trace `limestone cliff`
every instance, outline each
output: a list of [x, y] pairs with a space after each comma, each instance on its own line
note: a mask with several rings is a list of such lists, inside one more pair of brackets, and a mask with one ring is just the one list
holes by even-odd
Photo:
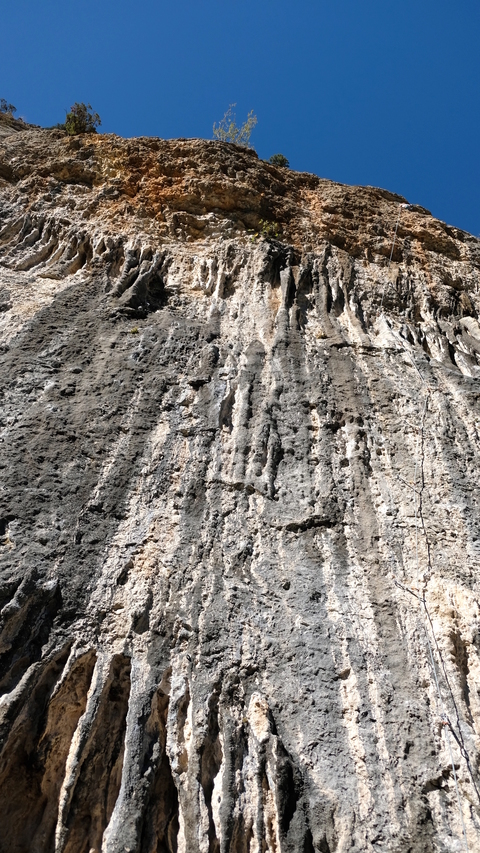
[[346, 186], [268, 165], [251, 151], [216, 142], [66, 135], [3, 122], [0, 137], [1, 556], [0, 609], [0, 852], [5, 853], [374, 853], [433, 853], [480, 849], [480, 509], [480, 241], [384, 190]]

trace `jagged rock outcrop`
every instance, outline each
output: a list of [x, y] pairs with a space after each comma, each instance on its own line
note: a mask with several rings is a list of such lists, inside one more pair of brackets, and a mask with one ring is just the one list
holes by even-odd
[[0, 145], [1, 544], [0, 627], [0, 851], [11, 853], [261, 853], [302, 853], [475, 851], [480, 846], [480, 609], [479, 605], [480, 241], [383, 190], [345, 186], [268, 165], [246, 150], [211, 141], [66, 137], [64, 133], [3, 124]]

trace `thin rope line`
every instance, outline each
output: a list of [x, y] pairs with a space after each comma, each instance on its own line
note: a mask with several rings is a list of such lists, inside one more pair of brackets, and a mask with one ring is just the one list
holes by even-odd
[[[442, 718], [445, 728], [445, 736], [450, 758], [456, 793], [457, 803], [466, 853], [469, 853], [468, 843], [462, 808], [459, 788], [448, 726], [454, 730], [446, 712], [446, 708], [440, 687], [433, 651], [428, 631], [427, 616], [431, 626], [433, 635], [448, 688], [452, 692], [435, 635], [425, 600], [425, 592], [423, 588], [421, 597], [411, 590], [407, 589], [418, 599], [421, 609], [423, 626], [433, 673], [436, 690], [440, 703]], [[429, 389], [416, 363], [414, 356], [404, 346], [399, 340], [401, 350], [407, 353], [420, 378], [427, 392], [425, 398], [421, 420], [415, 446], [414, 484], [413, 488], [414, 496], [415, 542], [415, 557], [418, 588], [420, 589], [420, 565], [418, 549], [418, 529], [419, 523], [417, 507], [417, 478], [419, 447], [420, 439], [423, 447], [424, 428], [429, 396]], [[460, 747], [460, 754], [466, 759], [468, 768], [469, 761]], [[401, 583], [394, 579], [397, 586], [406, 589]], [[394, 337], [398, 340], [394, 331], [390, 329]], [[421, 491], [423, 489], [423, 473], [422, 475]], [[460, 736], [463, 741], [462, 731], [460, 727]], [[419, 496], [419, 503], [421, 506], [421, 492]], [[393, 243], [391, 255], [393, 255]], [[426, 531], [423, 524], [425, 536]]]
[[[455, 737], [455, 732], [445, 710], [445, 705], [441, 691], [431, 643], [428, 631], [426, 615], [429, 621], [447, 686], [450, 691], [456, 710], [456, 705], [435, 635], [425, 600], [425, 589], [423, 584], [422, 597], [411, 590], [407, 588], [394, 577], [394, 581], [397, 586], [409, 592], [417, 598], [421, 606], [422, 618], [436, 689], [440, 703], [444, 725], [450, 727]], [[415, 554], [418, 587], [420, 590], [420, 568], [418, 548], [418, 528], [419, 524], [417, 506], [417, 493], [416, 482], [418, 466], [418, 454], [420, 438], [423, 444], [424, 426], [430, 390], [419, 368], [413, 355], [398, 338], [394, 330], [389, 326], [390, 332], [400, 345], [401, 350], [407, 354], [410, 360], [427, 392], [425, 399], [420, 428], [417, 437], [415, 449], [414, 484]], [[468, 843], [452, 749], [448, 728], [446, 728], [445, 735], [451, 763], [456, 792], [457, 802], [466, 852], [469, 853]], [[399, 208], [387, 270], [389, 272], [395, 246], [401, 212], [401, 210], [408, 205], [401, 205]], [[380, 309], [380, 316], [383, 316], [383, 304], [387, 281], [384, 279]], [[468, 770], [470, 771], [468, 755], [464, 753], [457, 737], [456, 739], [459, 744], [461, 756], [465, 758]], [[422, 463], [422, 478], [421, 491], [419, 495], [419, 511], [421, 512], [423, 484], [423, 461]], [[463, 744], [463, 738], [457, 711], [457, 721], [459, 725], [460, 737]], [[425, 536], [426, 532], [422, 514], [422, 525]]]
[[[451, 733], [457, 742], [461, 755], [465, 760], [470, 777], [477, 796], [480, 801], [480, 794], [471, 767], [470, 758], [464, 740], [458, 707], [448, 675], [443, 657], [435, 632], [432, 620], [428, 611], [426, 600], [426, 587], [424, 583], [423, 590], [423, 603], [434, 644], [438, 655], [439, 667], [443, 675], [446, 687], [451, 699], [455, 713], [458, 730], [458, 736], [449, 718], [447, 718]], [[423, 510], [423, 495], [425, 487], [425, 481], [424, 466], [425, 462], [424, 433], [425, 419], [428, 408], [428, 400], [431, 389], [428, 388], [426, 400], [422, 417], [420, 434], [421, 440], [421, 480], [417, 490], [415, 477], [415, 497], [418, 496], [418, 508], [417, 519], [421, 524], [427, 550], [427, 562], [428, 578], [432, 576], [433, 569], [430, 546]]]
[[454, 709], [458, 730], [458, 736], [449, 718], [448, 719], [450, 730], [458, 745], [460, 752], [466, 763], [469, 774], [477, 796], [480, 801], [480, 793], [478, 790], [477, 784], [471, 768], [471, 763], [468, 751], [465, 745], [458, 708], [446, 669], [442, 654], [435, 634], [434, 626], [425, 601], [425, 611], [428, 621], [443, 675]]
[[[418, 535], [417, 488], [417, 475], [420, 440], [423, 448], [423, 438], [429, 395], [427, 390], [420, 424], [417, 436], [415, 451], [414, 484], [414, 506], [415, 528], [415, 540], [417, 583], [420, 590], [420, 565], [418, 549]], [[422, 588], [422, 598], [418, 597], [421, 604], [424, 629], [437, 692], [441, 708], [443, 721], [451, 725], [448, 718], [444, 701], [441, 691], [431, 643], [425, 614], [428, 614], [425, 598], [425, 592]], [[465, 845], [466, 853], [469, 853], [467, 838], [454, 760], [448, 728], [446, 728], [445, 733], [453, 774], [456, 792], [457, 802], [462, 829]], [[420, 486], [423, 492], [423, 481]]]
[[[437, 691], [442, 711], [442, 717], [445, 724], [445, 735], [448, 747], [455, 785], [459, 813], [465, 844], [465, 850], [469, 853], [469, 850], [461, 803], [460, 795], [455, 767], [454, 760], [448, 728], [448, 725], [451, 725], [447, 715], [444, 701], [441, 692], [430, 639], [428, 634], [428, 630], [425, 615], [422, 610], [424, 628]], [[425, 601], [422, 597], [421, 605], [426, 613], [428, 613]]]
[[414, 508], [415, 530], [415, 549], [417, 573], [417, 583], [420, 587], [420, 574], [418, 548], [418, 527], [417, 504], [417, 478], [418, 456], [418, 452], [420, 440], [420, 434], [423, 430], [428, 396], [425, 399], [424, 408], [420, 428], [417, 432], [415, 451], [414, 480], [413, 494], [414, 496]]
[[453, 773], [456, 791], [458, 807], [461, 821], [465, 844], [466, 853], [469, 853], [468, 841], [467, 840], [466, 829], [463, 817], [463, 814], [461, 806], [460, 796], [456, 773], [450, 739], [450, 734], [448, 728], [445, 729], [446, 738], [449, 750]]
[[[431, 625], [431, 622], [426, 603], [424, 589], [421, 597], [411, 590], [406, 590], [412, 593], [419, 602], [421, 610], [423, 626], [436, 689], [440, 705], [442, 721], [445, 727], [451, 724], [449, 720], [441, 690], [431, 642], [428, 631], [427, 616]], [[420, 439], [423, 443], [423, 433], [428, 401], [428, 393], [425, 399], [421, 422], [417, 436], [415, 449], [414, 486], [413, 484], [414, 502], [415, 532], [415, 551], [416, 571], [418, 588], [420, 589], [420, 565], [418, 549], [418, 523], [417, 500], [417, 485], [416, 481], [418, 465], [418, 451]], [[448, 728], [445, 728], [445, 736], [448, 748], [456, 792], [457, 803], [466, 853], [469, 853], [468, 843], [462, 809], [460, 795], [449, 733]], [[396, 585], [405, 590], [404, 585], [395, 580]], [[432, 632], [436, 643], [432, 625]]]
[[[396, 224], [393, 240], [391, 251], [387, 268], [387, 272], [389, 271], [393, 255], [397, 234], [398, 228], [402, 207], [401, 205], [399, 208]], [[386, 285], [385, 281], [383, 288], [380, 308], [380, 312], [382, 312]]]
[[395, 243], [397, 234], [400, 217], [400, 216], [402, 208], [400, 206], [399, 211], [397, 218], [396, 226], [394, 235], [392, 247], [389, 259], [388, 270], [390, 266], [392, 260]]
[[420, 379], [423, 385], [428, 386], [420, 370], [417, 365], [415, 360], [413, 356], [409, 350], [405, 348], [404, 344], [402, 342], [399, 338], [396, 332], [392, 328], [388, 328], [392, 335], [397, 341], [399, 343], [402, 350], [408, 356]]

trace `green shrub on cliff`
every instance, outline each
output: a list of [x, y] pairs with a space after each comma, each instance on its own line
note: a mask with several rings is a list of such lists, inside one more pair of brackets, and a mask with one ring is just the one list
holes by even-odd
[[271, 156], [268, 161], [272, 165], [284, 167], [289, 168], [289, 161], [282, 153], [278, 153]]
[[7, 102], [5, 98], [0, 98], [0, 113], [9, 115], [13, 116], [16, 111], [16, 107], [12, 104]]
[[65, 122], [63, 127], [69, 135], [77, 135], [83, 133], [97, 133], [96, 128], [101, 125], [101, 120], [98, 113], [92, 113], [92, 108], [90, 104], [80, 103], [76, 102], [67, 114]]
[[248, 113], [247, 120], [239, 128], [236, 123], [236, 115], [232, 110], [236, 105], [235, 103], [230, 105], [223, 118], [218, 125], [214, 122], [213, 129], [213, 134], [214, 138], [222, 141], [236, 144], [248, 148], [253, 147], [250, 142], [250, 136], [257, 123], [257, 119], [252, 110]]
[[275, 221], [271, 221], [260, 219], [259, 222], [259, 226], [261, 235], [267, 238], [271, 238], [278, 239], [280, 235], [280, 229], [279, 224]]

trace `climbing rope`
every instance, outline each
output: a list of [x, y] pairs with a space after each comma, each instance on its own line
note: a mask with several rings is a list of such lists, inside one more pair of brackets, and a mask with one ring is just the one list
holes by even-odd
[[[453, 774], [457, 800], [458, 809], [462, 828], [466, 851], [469, 852], [466, 830], [464, 820], [458, 783], [450, 737], [448, 725], [451, 727], [451, 724], [446, 713], [445, 706], [441, 692], [434, 659], [433, 652], [427, 628], [425, 617], [425, 613], [423, 613], [424, 619], [424, 628], [432, 667], [434, 674], [435, 682], [442, 709], [442, 721], [449, 753]], [[422, 597], [422, 605], [425, 612], [427, 612], [426, 602]]]
[[[399, 208], [393, 240], [387, 270], [389, 272], [390, 268], [393, 255], [397, 234], [400, 218], [401, 213], [402, 209], [408, 208], [410, 206], [407, 204], [402, 204]], [[386, 283], [385, 281], [383, 288], [380, 309], [382, 312]]]
[[427, 390], [419, 429], [417, 435], [415, 454], [414, 479], [414, 507], [415, 529], [415, 550], [417, 577], [417, 584], [420, 590], [420, 581], [423, 580], [422, 587], [421, 609], [426, 639], [437, 692], [442, 710], [441, 719], [446, 724], [445, 735], [449, 752], [456, 792], [458, 809], [467, 853], [469, 849], [463, 815], [456, 771], [448, 727], [448, 719], [444, 701], [441, 691], [426, 619], [428, 617], [433, 633], [433, 628], [425, 600], [425, 588], [424, 573], [421, 574], [418, 547], [419, 517], [418, 513], [421, 509], [420, 501], [423, 490], [423, 460], [422, 464], [422, 481], [420, 485], [419, 504], [417, 509], [417, 476], [420, 441], [422, 445], [422, 461], [423, 459], [423, 437], [429, 397]]
[[[465, 759], [470, 776], [478, 796], [478, 790], [471, 769], [469, 757], [463, 739], [458, 710], [435, 634], [432, 622], [425, 599], [425, 573], [420, 573], [419, 542], [419, 524], [420, 520], [427, 543], [429, 580], [432, 570], [429, 545], [422, 510], [422, 497], [424, 485], [423, 474], [423, 452], [425, 422], [431, 390], [421, 372], [412, 353], [406, 348], [383, 314], [383, 306], [386, 284], [385, 280], [382, 292], [380, 315], [386, 323], [392, 335], [399, 344], [402, 351], [407, 354], [426, 392], [419, 426], [417, 430], [414, 458], [414, 477], [413, 488], [415, 535], [415, 556], [417, 583], [418, 594], [394, 578], [395, 584], [406, 592], [410, 593], [419, 601], [426, 641], [437, 694], [441, 710], [442, 728], [445, 732], [445, 738], [449, 754], [456, 793], [457, 803], [466, 853], [469, 853], [469, 849], [462, 808], [461, 800], [450, 735], [450, 730], [459, 746], [461, 755]], [[429, 625], [431, 630], [444, 678], [455, 708], [459, 733], [459, 738], [448, 716], [440, 685], [434, 653], [429, 633]], [[403, 204], [399, 208], [388, 265], [387, 273], [390, 269], [397, 236], [401, 213], [409, 205]], [[422, 455], [420, 491], [417, 490], [417, 477], [421, 447]]]

